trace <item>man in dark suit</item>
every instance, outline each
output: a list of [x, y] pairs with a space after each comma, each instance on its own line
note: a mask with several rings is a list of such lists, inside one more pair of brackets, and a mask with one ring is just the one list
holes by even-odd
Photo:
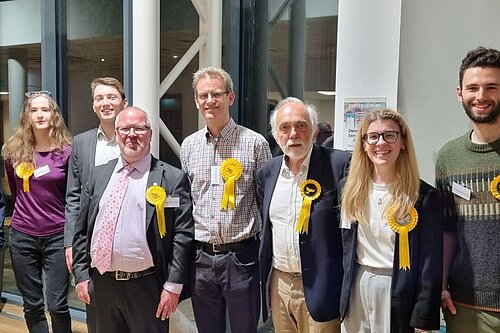
[[318, 116], [315, 107], [304, 103], [299, 99], [291, 97], [280, 102], [272, 113], [270, 122], [273, 135], [283, 151], [285, 155], [273, 158], [258, 172], [259, 193], [263, 202], [263, 230], [260, 249], [261, 285], [263, 305], [263, 320], [267, 319], [270, 309], [276, 332], [340, 332], [339, 303], [343, 272], [342, 267], [342, 249], [338, 215], [339, 211], [337, 192], [338, 182], [344, 177], [348, 166], [349, 153], [313, 145], [313, 141], [317, 131]]
[[[90, 173], [96, 166], [105, 164], [110, 160], [117, 158], [120, 152], [115, 136], [115, 118], [127, 105], [127, 101], [122, 84], [114, 78], [108, 77], [98, 77], [91, 82], [92, 102], [93, 110], [99, 120], [99, 126], [75, 136], [73, 140], [72, 152], [69, 162], [66, 197], [64, 242], [67, 268], [72, 272], [72, 247], [75, 223], [79, 212], [82, 188], [87, 183]], [[91, 306], [86, 306], [88, 333], [95, 333], [95, 309]]]
[[[168, 332], [168, 317], [176, 308], [183, 285], [189, 282], [188, 272], [194, 228], [191, 209], [190, 186], [187, 176], [180, 170], [150, 156], [151, 128], [146, 112], [134, 107], [130, 107], [121, 111], [116, 120], [116, 134], [121, 154], [119, 159], [111, 161], [105, 165], [96, 167], [92, 172], [82, 197], [80, 213], [77, 219], [73, 244], [73, 271], [75, 275], [77, 294], [80, 299], [87, 303], [95, 302], [97, 313], [97, 331], [110, 333]], [[112, 205], [115, 192], [125, 192], [119, 200], [114, 230], [110, 231], [112, 248], [108, 251], [110, 259], [104, 266], [101, 261], [108, 223], [107, 213]], [[125, 190], [116, 190], [123, 180], [125, 171], [130, 172]], [[89, 279], [93, 282], [95, 298], [89, 296]]]

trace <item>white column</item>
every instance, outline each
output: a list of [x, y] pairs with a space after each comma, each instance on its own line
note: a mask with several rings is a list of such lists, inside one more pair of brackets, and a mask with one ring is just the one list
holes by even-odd
[[159, 43], [160, 39], [160, 5], [159, 0], [133, 0], [133, 30], [132, 34], [133, 50], [132, 54], [133, 78], [132, 86], [134, 106], [138, 107], [146, 111], [150, 118], [153, 133], [151, 149], [152, 153], [155, 157], [159, 157], [159, 97], [158, 99], [160, 67], [159, 63], [160, 51]]
[[335, 148], [344, 148], [344, 127], [343, 110], [344, 98], [357, 97], [386, 97], [387, 107], [396, 109], [398, 86], [400, 39], [401, 13], [401, 0], [339, 0], [337, 52], [337, 65], [335, 113]]
[[13, 49], [9, 50], [8, 69], [9, 104], [9, 127], [7, 130], [6, 136], [12, 135], [14, 130], [18, 123], [19, 117], [22, 111], [22, 107], [25, 99], [24, 93], [26, 92], [27, 82], [27, 74], [25, 65], [27, 64], [27, 53], [26, 49]]
[[[222, 0], [208, 0], [210, 1], [193, 0], [193, 3], [200, 16], [200, 20], [199, 25], [200, 35], [205, 34], [208, 36], [207, 41], [200, 50], [199, 55], [199, 68], [210, 66], [215, 67], [221, 67], [222, 33]], [[203, 116], [199, 113], [198, 123], [200, 128], [204, 126], [205, 124]]]

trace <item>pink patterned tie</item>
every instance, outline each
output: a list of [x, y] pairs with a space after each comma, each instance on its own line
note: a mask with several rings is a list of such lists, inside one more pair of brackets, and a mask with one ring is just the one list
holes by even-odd
[[95, 254], [95, 266], [102, 275], [109, 269], [111, 263], [112, 247], [113, 243], [117, 220], [129, 180], [129, 175], [134, 169], [134, 167], [130, 165], [126, 165], [123, 170], [122, 173], [113, 188], [106, 204], [104, 213], [98, 234], [97, 247]]

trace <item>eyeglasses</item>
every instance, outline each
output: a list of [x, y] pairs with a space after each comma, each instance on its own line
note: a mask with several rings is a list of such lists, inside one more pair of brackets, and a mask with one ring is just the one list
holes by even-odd
[[43, 91], [29, 91], [25, 93], [26, 98], [27, 97], [30, 97], [38, 95], [48, 95], [46, 96], [52, 97], [52, 93], [51, 92], [46, 90], [41, 90]]
[[392, 143], [396, 142], [399, 136], [399, 132], [397, 131], [386, 131], [381, 133], [374, 132], [370, 132], [364, 135], [363, 138], [368, 144], [373, 145], [377, 144], [382, 136], [384, 140], [387, 143]]
[[208, 92], [198, 93], [197, 96], [200, 100], [204, 101], [208, 99], [210, 95], [210, 97], [215, 100], [215, 99], [219, 99], [223, 97], [224, 95], [228, 93], [228, 91], [216, 91], [214, 92]]
[[116, 130], [121, 134], [125, 135], [129, 135], [133, 129], [135, 134], [140, 135], [144, 134], [151, 128], [148, 126], [131, 126], [129, 127], [117, 127]]

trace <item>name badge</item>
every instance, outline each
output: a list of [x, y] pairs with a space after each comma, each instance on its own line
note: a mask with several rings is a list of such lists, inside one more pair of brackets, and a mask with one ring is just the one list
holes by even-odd
[[50, 169], [48, 165], [44, 165], [44, 166], [37, 168], [34, 172], [34, 177], [37, 178], [38, 178], [46, 174], [50, 173]]
[[221, 176], [220, 173], [220, 167], [218, 166], [211, 166], [211, 185], [219, 185], [220, 183]]
[[166, 200], [164, 202], [164, 208], [176, 208], [180, 206], [180, 198], [177, 196], [167, 196]]
[[468, 201], [470, 201], [471, 195], [471, 190], [462, 185], [459, 184], [455, 182], [453, 182], [452, 187], [452, 193]]
[[342, 229], [351, 229], [351, 224], [353, 224], [349, 221], [342, 219], [341, 220], [339, 224], [339, 227]]

